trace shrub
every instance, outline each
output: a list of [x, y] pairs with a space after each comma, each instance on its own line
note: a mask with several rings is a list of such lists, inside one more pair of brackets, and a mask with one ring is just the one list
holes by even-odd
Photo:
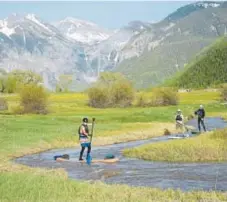
[[152, 89], [152, 93], [140, 93], [137, 97], [136, 105], [141, 107], [156, 106], [162, 106], [173, 105], [177, 105], [178, 103], [178, 97], [177, 90], [173, 89], [175, 88], [170, 88], [165, 87], [161, 88], [156, 88]]
[[222, 99], [225, 101], [227, 101], [227, 84], [223, 84], [225, 85], [222, 85], [221, 92]]
[[179, 100], [177, 92], [174, 88], [162, 87], [164, 88], [157, 88], [153, 89], [153, 94], [152, 105], [155, 106], [162, 106], [173, 105], [177, 105]]
[[145, 107], [152, 106], [153, 104], [152, 100], [153, 100], [152, 94], [151, 93], [141, 92], [143, 93], [139, 93], [136, 98], [136, 106], [141, 107]]
[[103, 87], [93, 87], [88, 90], [89, 103], [89, 107], [90, 106], [98, 108], [104, 108], [108, 106], [109, 104], [109, 100], [108, 89]]
[[0, 75], [0, 92], [3, 93], [5, 92], [6, 86], [7, 76], [3, 75]]
[[20, 92], [21, 106], [23, 107], [24, 111], [24, 113], [31, 113], [46, 114], [47, 112], [47, 98], [48, 98], [47, 94], [45, 90], [42, 86], [40, 86], [33, 84], [27, 84], [29, 85], [25, 85], [24, 88], [22, 88]]
[[109, 92], [110, 102], [111, 106], [120, 107], [126, 107], [131, 105], [134, 98], [134, 90], [130, 82], [126, 81], [118, 81], [114, 83], [113, 83], [111, 87]]
[[134, 98], [134, 90], [132, 84], [120, 74], [118, 73], [106, 73], [102, 75], [101, 76], [99, 80], [95, 85], [95, 87], [93, 87], [88, 90], [89, 104], [90, 106], [99, 108], [112, 107], [126, 107], [131, 105]]
[[20, 105], [16, 105], [18, 106], [12, 106], [10, 110], [12, 112], [10, 113], [17, 114], [23, 114], [24, 110], [24, 108]]
[[0, 111], [8, 110], [8, 106], [7, 102], [4, 98], [0, 97]]
[[144, 107], [147, 106], [147, 100], [145, 94], [146, 93], [141, 93], [137, 95], [136, 98], [136, 106], [140, 107]]
[[16, 77], [10, 76], [8, 76], [6, 82], [6, 88], [4, 92], [9, 93], [15, 93], [16, 92], [17, 84]]

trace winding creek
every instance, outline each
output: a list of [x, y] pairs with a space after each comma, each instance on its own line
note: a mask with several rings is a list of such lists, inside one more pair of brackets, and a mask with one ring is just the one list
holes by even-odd
[[[126, 148], [130, 148], [149, 143], [154, 143], [164, 141], [172, 141], [165, 136], [154, 138], [143, 140], [98, 147], [92, 147], [92, 158], [102, 159], [105, 155], [109, 153], [113, 154], [121, 160], [114, 164], [95, 163], [90, 166], [75, 161], [79, 154], [79, 148], [59, 149], [51, 150], [37, 154], [25, 156], [15, 159], [15, 162], [33, 167], [56, 168], [63, 168], [67, 171], [69, 178], [80, 180], [101, 180], [109, 184], [127, 184], [133, 186], [146, 186], [166, 189], [167, 188], [181, 189], [185, 191], [194, 190], [212, 190], [227, 191], [227, 163], [177, 163], [155, 162], [129, 158], [122, 156], [121, 151]], [[206, 124], [209, 130], [213, 130], [223, 128], [227, 126], [227, 124], [222, 118], [206, 118]], [[65, 162], [57, 162], [53, 160], [53, 155], [65, 154], [65, 153], [69, 154], [73, 161]], [[191, 120], [186, 124], [196, 127], [196, 120]]]

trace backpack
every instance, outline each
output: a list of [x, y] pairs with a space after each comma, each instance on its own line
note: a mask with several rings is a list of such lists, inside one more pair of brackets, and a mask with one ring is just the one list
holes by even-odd
[[81, 134], [80, 133], [81, 126], [84, 126], [87, 133], [89, 133], [89, 130], [87, 125], [81, 124], [78, 129], [78, 134], [80, 139]]
[[176, 117], [177, 122], [178, 121], [182, 121], [182, 116], [178, 114]]

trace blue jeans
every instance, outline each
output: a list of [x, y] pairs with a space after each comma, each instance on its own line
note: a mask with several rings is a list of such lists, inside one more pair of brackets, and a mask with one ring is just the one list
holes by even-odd
[[83, 154], [86, 147], [88, 148], [87, 151], [87, 156], [90, 154], [91, 150], [91, 143], [81, 143], [81, 148], [79, 160], [82, 160]]

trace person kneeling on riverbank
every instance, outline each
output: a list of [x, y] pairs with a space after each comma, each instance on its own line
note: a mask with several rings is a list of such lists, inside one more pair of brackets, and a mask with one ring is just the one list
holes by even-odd
[[176, 129], [177, 131], [182, 133], [183, 131], [184, 133], [184, 118], [182, 113], [180, 109], [178, 109], [177, 112], [177, 114], [175, 118], [176, 124]]
[[91, 151], [91, 145], [89, 139], [89, 129], [87, 123], [88, 125], [88, 118], [83, 118], [83, 122], [79, 128], [78, 130], [80, 145], [81, 143], [81, 149], [79, 159], [79, 161], [83, 161], [83, 154], [86, 147], [87, 149], [87, 158]]

